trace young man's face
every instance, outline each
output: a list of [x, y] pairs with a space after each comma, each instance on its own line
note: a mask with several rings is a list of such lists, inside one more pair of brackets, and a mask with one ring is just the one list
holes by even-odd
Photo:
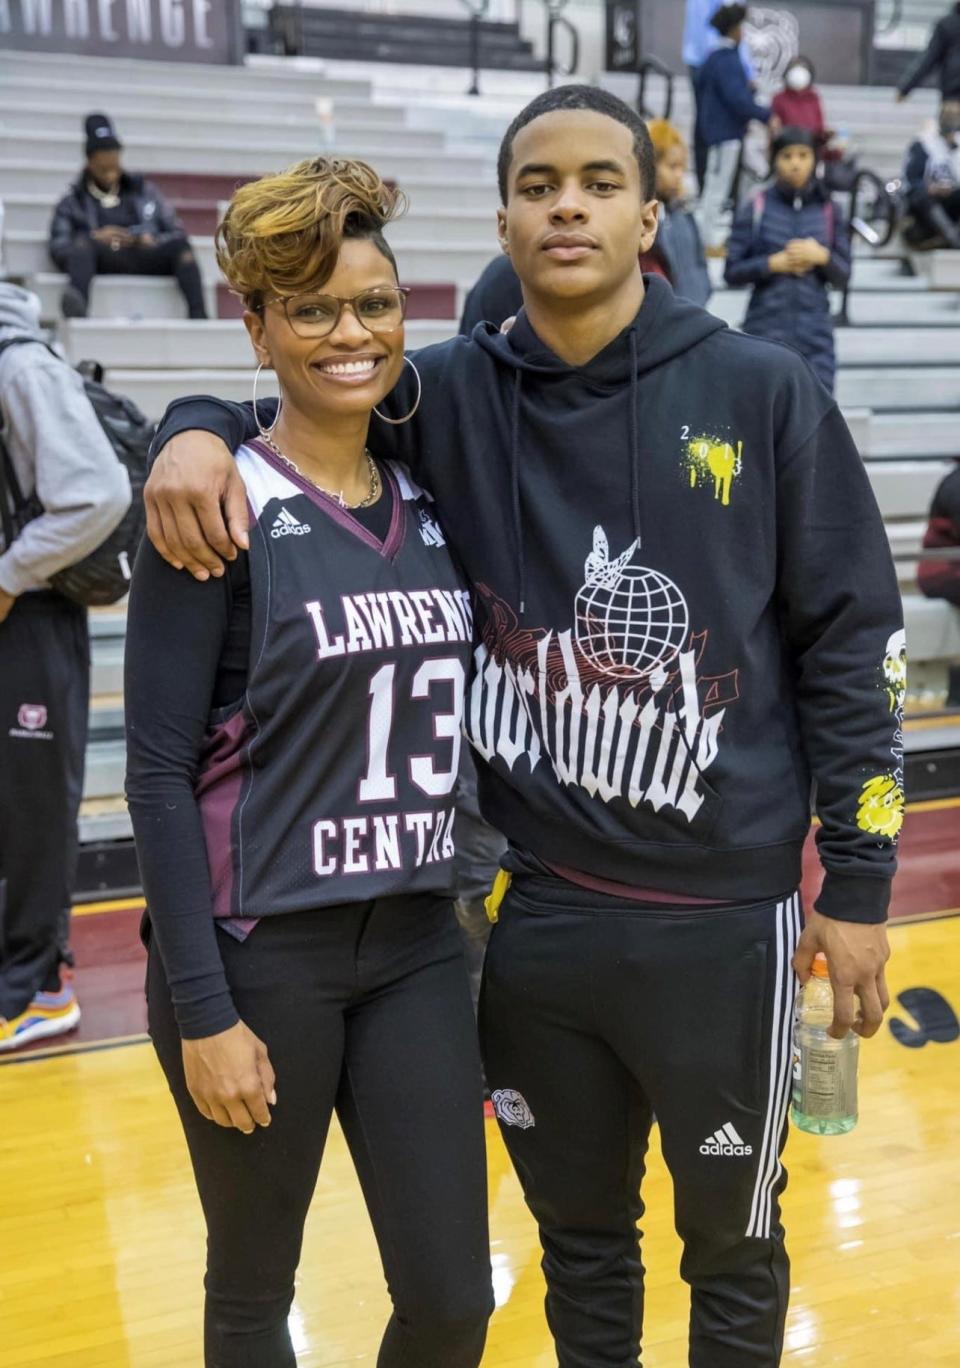
[[789, 145], [777, 155], [775, 162], [775, 172], [779, 181], [790, 189], [802, 189], [813, 176], [816, 166], [815, 154], [812, 149], [804, 145]]
[[616, 120], [591, 110], [561, 110], [542, 115], [520, 130], [513, 142], [506, 206], [498, 211], [499, 232], [528, 297], [544, 299], [592, 302], [617, 293], [638, 270], [638, 254], [651, 248], [657, 230], [657, 200], [647, 199], [641, 187], [632, 131]]
[[87, 169], [94, 180], [102, 189], [114, 189], [119, 182], [122, 170], [120, 150], [101, 150], [92, 153], [87, 160]]

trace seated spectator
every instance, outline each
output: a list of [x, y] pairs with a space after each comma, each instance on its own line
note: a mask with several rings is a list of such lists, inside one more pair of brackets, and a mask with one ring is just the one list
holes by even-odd
[[754, 286], [742, 330], [791, 345], [803, 355], [832, 394], [835, 376], [835, 353], [829, 287], [842, 288], [850, 277], [851, 260], [849, 231], [831, 197], [817, 177], [813, 134], [806, 129], [783, 129], [773, 144], [775, 182], [743, 205], [738, 212], [728, 246], [725, 276], [728, 286]]
[[698, 86], [698, 128], [708, 148], [706, 169], [701, 197], [695, 213], [701, 238], [709, 254], [719, 248], [723, 239], [721, 221], [727, 201], [736, 198], [736, 182], [744, 137], [751, 121], [769, 122], [770, 109], [756, 102], [738, 51], [748, 8], [740, 4], [727, 4], [718, 9], [710, 21], [720, 37], [719, 47], [709, 55], [700, 71]]
[[662, 206], [659, 229], [654, 247], [662, 256], [675, 293], [705, 308], [712, 292], [702, 244], [696, 222], [685, 206], [686, 177], [688, 170], [688, 152], [686, 142], [678, 130], [666, 120], [652, 120], [648, 126], [656, 155], [656, 192]]
[[86, 610], [50, 588], [50, 577], [94, 551], [121, 521], [131, 501], [130, 483], [86, 395], [79, 375], [44, 346], [38, 297], [10, 284], [0, 284], [0, 345], [26, 337], [0, 351], [0, 530], [0, 980], [0, 1053], [17, 1049], [33, 1040], [70, 1031], [81, 1016], [69, 978], [61, 979], [61, 966], [72, 964], [69, 948], [69, 912], [78, 839], [77, 822], [83, 779], [89, 693], [89, 652]]
[[120, 154], [122, 146], [108, 117], [99, 113], [86, 117], [86, 163], [82, 175], [58, 204], [51, 224], [49, 252], [57, 267], [68, 274], [69, 281], [60, 304], [65, 317], [85, 317], [88, 311], [90, 287], [95, 274], [175, 275], [186, 300], [190, 319], [207, 318], [199, 267], [186, 234], [174, 211], [150, 182], [123, 169]]
[[960, 99], [944, 100], [940, 110], [938, 126], [928, 126], [909, 147], [904, 175], [906, 203], [914, 222], [905, 229], [904, 236], [913, 247], [947, 246], [953, 248], [960, 247], [960, 122]]
[[[934, 495], [931, 506], [928, 526], [923, 541], [924, 550], [944, 549], [952, 551], [957, 559], [923, 560], [919, 563], [918, 584], [921, 591], [927, 598], [944, 600], [960, 609], [960, 459], [953, 469], [941, 482]], [[960, 662], [949, 665], [946, 705], [960, 708]]]
[[[930, 510], [928, 526], [923, 541], [923, 548], [927, 550], [948, 548], [960, 554], [960, 459], [941, 482], [934, 495]], [[918, 572], [918, 585], [924, 595], [929, 598], [946, 600], [960, 609], [960, 559], [952, 560], [921, 560]]]

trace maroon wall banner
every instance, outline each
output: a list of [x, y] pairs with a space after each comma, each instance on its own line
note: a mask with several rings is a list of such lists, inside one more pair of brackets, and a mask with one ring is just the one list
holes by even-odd
[[236, 63], [242, 61], [243, 43], [238, 0], [0, 0], [0, 49], [13, 49], [215, 64]]

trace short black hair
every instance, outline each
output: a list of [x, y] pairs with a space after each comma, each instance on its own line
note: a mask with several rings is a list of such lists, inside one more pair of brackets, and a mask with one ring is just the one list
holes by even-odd
[[745, 21], [748, 12], [747, 7], [741, 4], [726, 4], [718, 8], [709, 21], [711, 26], [722, 36], [726, 35]]
[[656, 173], [655, 153], [646, 123], [629, 105], [611, 93], [599, 87], [582, 84], [572, 84], [547, 90], [533, 99], [512, 121], [501, 142], [498, 155], [497, 170], [501, 202], [505, 205], [507, 201], [509, 171], [513, 153], [513, 143], [518, 133], [534, 120], [549, 113], [568, 110], [588, 110], [602, 114], [624, 125], [633, 135], [633, 148], [639, 169], [642, 194], [647, 201], [655, 197]]

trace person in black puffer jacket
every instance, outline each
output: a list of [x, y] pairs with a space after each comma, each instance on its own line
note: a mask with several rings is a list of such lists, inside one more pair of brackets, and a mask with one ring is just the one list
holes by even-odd
[[956, 3], [951, 11], [938, 21], [934, 28], [927, 48], [907, 71], [899, 84], [896, 97], [898, 101], [903, 100], [931, 74], [937, 70], [940, 92], [944, 100], [960, 98], [960, 3]]
[[50, 228], [49, 249], [52, 260], [69, 278], [60, 303], [64, 317], [85, 317], [88, 311], [90, 286], [96, 274], [174, 275], [183, 293], [191, 320], [207, 318], [200, 272], [190, 241], [174, 210], [150, 181], [122, 169], [120, 154], [122, 145], [107, 115], [95, 113], [85, 118], [86, 162], [82, 174], [56, 206]]
[[832, 394], [835, 380], [835, 353], [829, 288], [842, 288], [850, 277], [851, 259], [849, 229], [822, 183], [817, 178], [813, 135], [807, 129], [784, 128], [773, 143], [775, 183], [746, 202], [738, 212], [728, 246], [725, 279], [731, 287], [754, 286], [743, 327], [743, 331], [791, 345], [803, 355]]

